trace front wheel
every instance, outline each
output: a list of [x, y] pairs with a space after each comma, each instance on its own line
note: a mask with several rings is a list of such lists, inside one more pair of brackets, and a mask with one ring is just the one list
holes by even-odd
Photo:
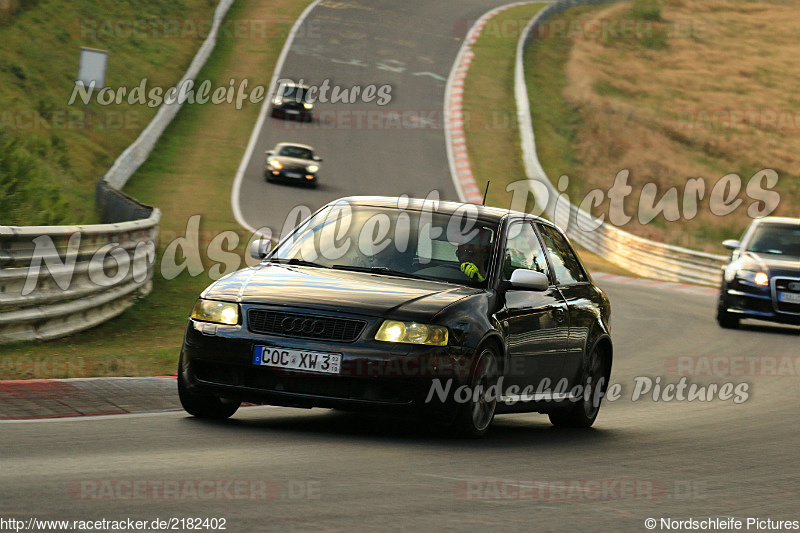
[[584, 392], [580, 400], [574, 402], [569, 408], [549, 413], [549, 418], [552, 424], [558, 427], [575, 427], [586, 428], [591, 426], [597, 417], [602, 399], [607, 389], [610, 370], [610, 361], [606, 355], [595, 346], [589, 357], [588, 367], [584, 373], [584, 377], [581, 384], [585, 387]]
[[454, 425], [457, 432], [463, 436], [470, 437], [480, 437], [486, 433], [493, 419], [500, 392], [497, 387], [499, 375], [497, 354], [491, 346], [485, 346], [479, 349], [479, 355], [472, 366], [472, 370], [469, 391], [470, 395], [466, 402], [460, 405]]
[[237, 411], [242, 402], [227, 399], [223, 399], [212, 395], [206, 395], [195, 393], [190, 391], [184, 375], [183, 355], [181, 354], [177, 378], [179, 398], [183, 408], [188, 413], [199, 418], [216, 419], [220, 420], [229, 418]]
[[727, 329], [735, 329], [739, 328], [740, 322], [740, 317], [736, 315], [731, 313], [722, 305], [718, 308], [717, 317], [717, 321], [720, 327]]

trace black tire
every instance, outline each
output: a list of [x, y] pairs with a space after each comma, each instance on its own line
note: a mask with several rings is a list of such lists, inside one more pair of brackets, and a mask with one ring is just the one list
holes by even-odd
[[[559, 427], [588, 428], [593, 424], [597, 417], [604, 396], [607, 389], [610, 372], [610, 361], [604, 352], [600, 351], [596, 345], [590, 354], [588, 366], [580, 383], [585, 386], [589, 383], [589, 394], [584, 394], [579, 401], [572, 402], [570, 407], [548, 413], [550, 421], [553, 425]], [[600, 396], [596, 395], [596, 385], [601, 382]]]
[[475, 438], [483, 436], [488, 430], [494, 416], [498, 398], [500, 392], [496, 388], [499, 376], [498, 357], [495, 349], [489, 344], [478, 349], [478, 356], [472, 366], [470, 384], [470, 400], [459, 406], [457, 415], [453, 425], [458, 434], [465, 437]]
[[242, 402], [220, 398], [212, 395], [204, 395], [195, 393], [190, 391], [185, 380], [183, 360], [183, 355], [181, 355], [177, 377], [179, 398], [183, 408], [188, 413], [198, 418], [215, 419], [219, 420], [229, 418], [237, 411]]

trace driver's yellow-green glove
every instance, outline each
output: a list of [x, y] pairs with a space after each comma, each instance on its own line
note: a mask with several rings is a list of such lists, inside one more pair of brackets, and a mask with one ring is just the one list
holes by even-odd
[[479, 273], [478, 267], [474, 263], [466, 262], [461, 264], [460, 270], [466, 275], [471, 278], [477, 276], [478, 282], [482, 282], [486, 279]]

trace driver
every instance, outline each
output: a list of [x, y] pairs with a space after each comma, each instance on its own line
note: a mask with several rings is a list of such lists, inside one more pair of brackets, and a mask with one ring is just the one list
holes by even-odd
[[483, 228], [478, 230], [478, 233], [468, 241], [461, 244], [457, 247], [456, 254], [460, 263], [460, 270], [468, 277], [481, 282], [485, 281], [487, 267], [491, 249], [491, 240], [492, 232], [487, 229]]

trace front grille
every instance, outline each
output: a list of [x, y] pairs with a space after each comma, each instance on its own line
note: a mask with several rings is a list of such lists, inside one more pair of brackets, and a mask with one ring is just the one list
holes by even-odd
[[795, 284], [800, 283], [800, 279], [794, 278], [775, 278], [773, 279], [775, 290], [774, 297], [775, 307], [777, 311], [787, 313], [796, 314], [800, 314], [800, 304], [787, 302], [778, 301], [779, 293], [787, 293], [800, 295], [800, 291], [789, 286], [796, 287]]
[[278, 335], [287, 337], [326, 340], [341, 342], [353, 342], [358, 338], [366, 325], [366, 321], [277, 311], [261, 309], [251, 309], [248, 313], [248, 326], [250, 331], [259, 334]]

